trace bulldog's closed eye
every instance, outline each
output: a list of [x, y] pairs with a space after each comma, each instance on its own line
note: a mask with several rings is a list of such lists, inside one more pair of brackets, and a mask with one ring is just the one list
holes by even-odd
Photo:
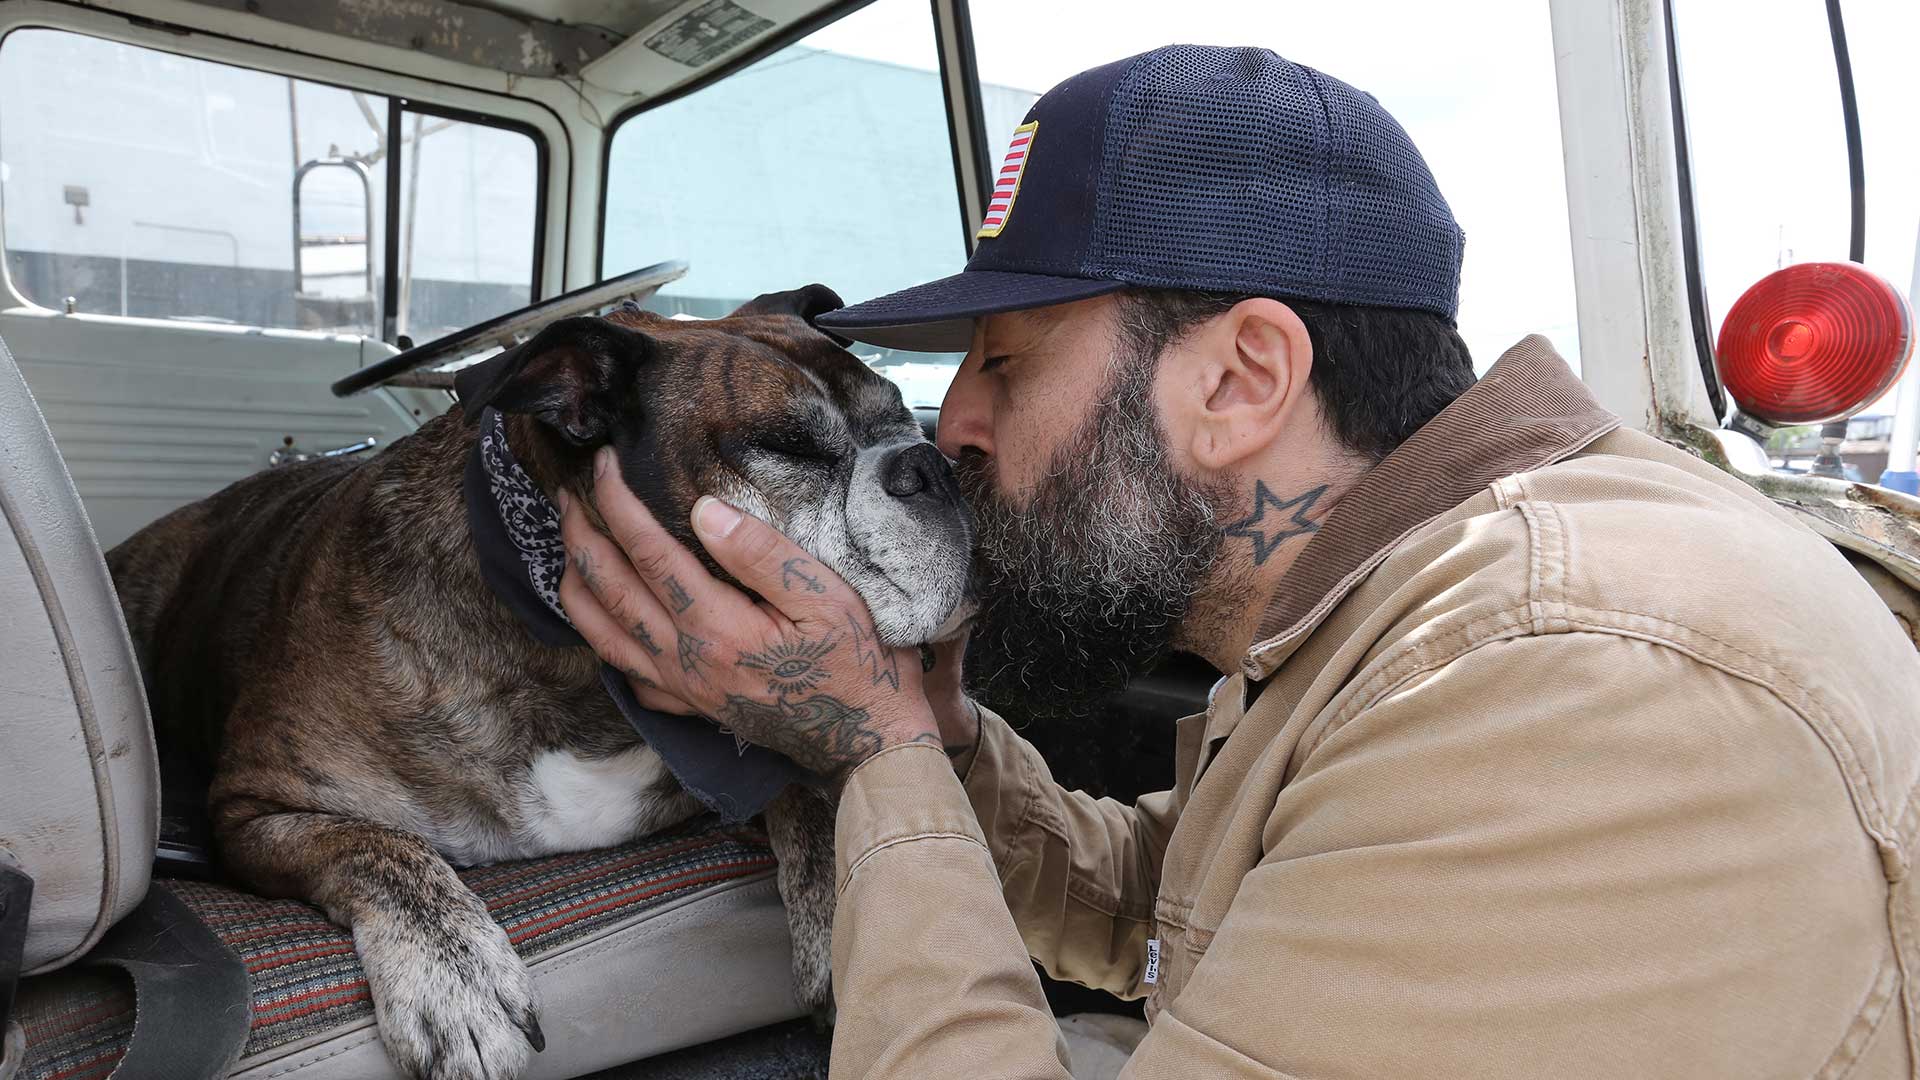
[[757, 447], [763, 451], [803, 461], [830, 464], [836, 463], [841, 455], [805, 432], [774, 430], [758, 441]]

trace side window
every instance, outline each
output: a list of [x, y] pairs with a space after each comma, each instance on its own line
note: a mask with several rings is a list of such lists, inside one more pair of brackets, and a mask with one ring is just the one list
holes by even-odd
[[[0, 40], [0, 231], [8, 279], [16, 293], [41, 306], [59, 308], [71, 297], [77, 312], [378, 335], [385, 284], [386, 166], [389, 98], [56, 30], [22, 28]], [[520, 131], [408, 111], [402, 113], [399, 287], [404, 331], [421, 340], [528, 303], [532, 292], [538, 193], [538, 143]]]
[[537, 142], [522, 132], [407, 110], [402, 113], [403, 169], [399, 310], [402, 314], [398, 331], [421, 343], [531, 303], [539, 179], [541, 173]]
[[[851, 16], [684, 99], [640, 112], [617, 127], [609, 154], [601, 272], [606, 277], [666, 259], [688, 259], [691, 272], [656, 295], [651, 305], [662, 313], [714, 317], [761, 293], [823, 281], [851, 303], [958, 271], [966, 256], [931, 18], [925, 0], [879, 0]], [[957, 357], [897, 353], [862, 345], [854, 349], [901, 385], [910, 404], [939, 404]]]

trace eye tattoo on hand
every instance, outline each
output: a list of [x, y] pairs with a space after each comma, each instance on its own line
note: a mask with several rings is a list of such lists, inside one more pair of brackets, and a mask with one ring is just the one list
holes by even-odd
[[819, 640], [798, 639], [779, 641], [762, 652], [743, 654], [737, 662], [737, 666], [764, 673], [767, 677], [768, 692], [778, 699], [811, 691], [827, 679], [830, 674], [820, 662], [835, 649], [837, 642], [830, 636]]

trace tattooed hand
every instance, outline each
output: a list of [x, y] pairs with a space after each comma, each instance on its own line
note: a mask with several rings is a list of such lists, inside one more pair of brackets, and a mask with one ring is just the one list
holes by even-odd
[[839, 576], [766, 524], [713, 498], [702, 498], [693, 511], [693, 529], [715, 561], [764, 600], [757, 604], [740, 590], [713, 577], [696, 557], [665, 531], [618, 477], [604, 450], [595, 462], [595, 504], [613, 537], [595, 531], [580, 507], [563, 503], [562, 528], [570, 563], [560, 587], [561, 602], [575, 626], [603, 659], [626, 672], [640, 702], [654, 709], [708, 716], [742, 739], [769, 747], [818, 773], [837, 776], [889, 746], [912, 741], [941, 742], [924, 690], [918, 653], [881, 645], [864, 602]]

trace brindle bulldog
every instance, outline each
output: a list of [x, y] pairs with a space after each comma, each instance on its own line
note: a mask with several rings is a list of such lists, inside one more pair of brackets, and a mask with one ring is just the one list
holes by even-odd
[[[631, 722], [592, 652], [533, 633], [485, 573], [468, 516], [478, 445], [511, 462], [537, 512], [559, 491], [591, 508], [593, 451], [611, 444], [624, 479], [666, 527], [697, 553], [688, 515], [700, 493], [715, 494], [781, 528], [860, 592], [887, 644], [934, 641], [954, 622], [964, 594], [972, 531], [946, 462], [926, 441], [895, 387], [805, 321], [840, 304], [829, 289], [817, 287], [759, 298], [723, 320], [678, 322], [629, 308], [606, 318], [563, 319], [518, 348], [461, 373], [462, 404], [367, 461], [320, 460], [266, 471], [158, 520], [107, 556], [147, 682], [162, 752], [203, 769], [217, 857], [225, 875], [258, 894], [306, 899], [353, 932], [389, 1055], [409, 1076], [512, 1078], [543, 1043], [527, 972], [504, 934], [451, 867], [611, 845], [683, 822], [703, 808]], [[817, 788], [793, 785], [771, 800], [765, 815], [793, 936], [796, 985], [805, 1005], [824, 1010], [829, 994], [833, 807]], [[551, 586], [529, 578], [551, 605]]]

